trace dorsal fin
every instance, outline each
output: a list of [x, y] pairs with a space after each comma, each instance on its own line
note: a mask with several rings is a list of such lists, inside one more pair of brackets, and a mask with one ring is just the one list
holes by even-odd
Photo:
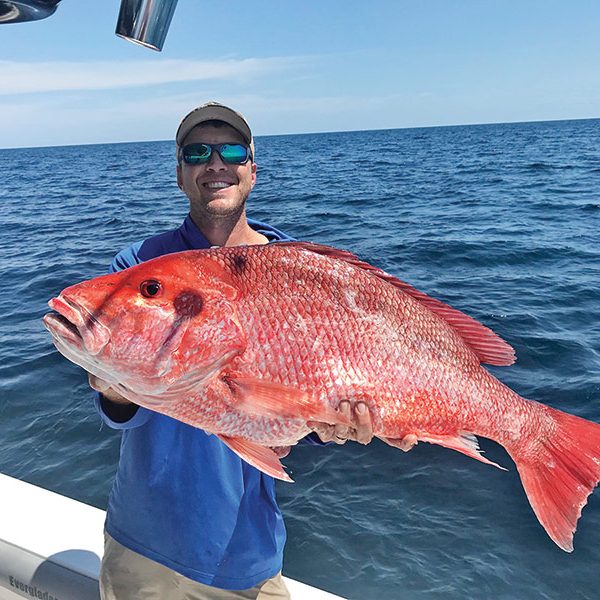
[[306, 242], [278, 242], [277, 246], [292, 246], [304, 249], [319, 254], [344, 261], [368, 272], [393, 285], [420, 302], [430, 310], [445, 320], [462, 338], [473, 351], [481, 362], [496, 366], [505, 366], [513, 364], [516, 358], [514, 349], [490, 329], [462, 312], [422, 292], [380, 269], [361, 260], [351, 252], [323, 245]]

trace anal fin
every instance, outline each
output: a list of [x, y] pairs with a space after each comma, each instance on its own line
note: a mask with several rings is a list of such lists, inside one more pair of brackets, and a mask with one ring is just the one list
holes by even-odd
[[288, 482], [294, 482], [285, 471], [277, 455], [272, 449], [247, 440], [239, 437], [232, 437], [219, 434], [218, 437], [234, 452], [241, 458], [248, 463], [263, 472], [275, 478]]
[[427, 442], [455, 450], [479, 461], [496, 467], [506, 471], [507, 469], [483, 457], [479, 448], [476, 436], [473, 434], [465, 432], [461, 432], [456, 435], [444, 435], [418, 434], [419, 441]]

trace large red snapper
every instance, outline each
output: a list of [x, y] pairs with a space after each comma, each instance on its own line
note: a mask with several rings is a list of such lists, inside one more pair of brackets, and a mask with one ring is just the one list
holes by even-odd
[[277, 478], [290, 480], [271, 447], [293, 445], [310, 431], [306, 421], [345, 422], [336, 408], [341, 400], [364, 401], [370, 407], [375, 435], [406, 451], [421, 440], [451, 448], [491, 465], [479, 452], [475, 435], [485, 436], [503, 445], [515, 461], [532, 508], [551, 538], [564, 550], [571, 551], [575, 526], [588, 497], [600, 478], [600, 425], [519, 397], [479, 364], [508, 365], [514, 361], [513, 349], [482, 324], [341, 250], [304, 243], [280, 243], [271, 245], [219, 248], [166, 255], [131, 268], [69, 287], [48, 303], [56, 312], [43, 317], [60, 353], [110, 384], [131, 401], [218, 435], [225, 443], [249, 463]]

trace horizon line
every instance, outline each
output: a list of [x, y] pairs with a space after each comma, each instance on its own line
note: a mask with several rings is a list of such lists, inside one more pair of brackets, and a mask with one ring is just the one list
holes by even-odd
[[[336, 133], [350, 133], [403, 130], [427, 129], [461, 127], [483, 127], [493, 125], [512, 125], [519, 124], [552, 123], [576, 121], [587, 121], [600, 120], [600, 117], [584, 117], [515, 121], [493, 121], [481, 123], [462, 123], [412, 126], [398, 127], [384, 127], [372, 129], [333, 130], [285, 133], [258, 134], [253, 136], [253, 139], [273, 137], [288, 137], [306, 135], [324, 135]], [[124, 144], [141, 144], [163, 142], [175, 142], [174, 136], [173, 139], [153, 140], [134, 140], [106, 142], [90, 142], [75, 144], [51, 144], [36, 146], [16, 146], [0, 147], [0, 151], [7, 150], [15, 150], [43, 148], [64, 148], [82, 146], [109, 145]]]

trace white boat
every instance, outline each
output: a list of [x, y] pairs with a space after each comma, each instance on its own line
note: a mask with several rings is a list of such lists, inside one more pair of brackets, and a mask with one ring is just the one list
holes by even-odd
[[[2, 503], [0, 514], [0, 600], [17, 600], [24, 597], [45, 600], [99, 600], [98, 576], [103, 549], [103, 528], [105, 511], [0, 473], [0, 496]], [[340, 597], [289, 578], [284, 577], [293, 600], [341, 600]]]

